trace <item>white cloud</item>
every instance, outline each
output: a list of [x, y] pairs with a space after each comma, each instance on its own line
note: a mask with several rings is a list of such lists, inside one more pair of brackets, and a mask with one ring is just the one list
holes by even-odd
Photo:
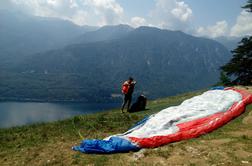
[[57, 17], [61, 17], [59, 16], [65, 17], [70, 15], [74, 13], [74, 10], [77, 10], [78, 8], [74, 6], [75, 1], [70, 0], [11, 0], [13, 3], [21, 9], [37, 16], [43, 16], [48, 17], [46, 16]]
[[114, 25], [123, 23], [125, 24], [129, 24], [134, 27], [145, 26], [143, 25], [168, 29], [177, 30], [186, 30], [192, 17], [192, 10], [184, 1], [180, 0], [155, 0], [155, 6], [149, 11], [149, 15], [145, 17], [141, 17], [137, 16], [130, 18], [124, 15], [124, 10], [120, 4], [115, 0], [0, 0], [0, 8], [4, 5], [7, 9], [10, 5], [12, 10], [16, 9], [36, 16], [47, 17], [53, 17], [68, 20], [73, 22], [79, 25], [93, 25], [97, 26], [110, 25]]
[[199, 36], [208, 36], [214, 38], [220, 36], [237, 36], [252, 35], [252, 14], [243, 10], [237, 18], [235, 25], [229, 28], [227, 21], [219, 21], [214, 25], [194, 29], [192, 23], [193, 12], [189, 5], [184, 2], [184, 0], [155, 0], [155, 5], [147, 17], [142, 17], [136, 16], [128, 19], [124, 14], [124, 10], [117, 0], [0, 0], [0, 8], [8, 8], [21, 10], [36, 16], [49, 17], [54, 17], [69, 20], [79, 25], [96, 25], [94, 26], [113, 25], [123, 23], [127, 23], [135, 27], [143, 26], [144, 25], [153, 26], [165, 29], [177, 30], [181, 30], [188, 33], [195, 34]]
[[155, 25], [156, 25], [161, 28], [165, 28], [175, 30], [188, 30], [189, 28], [190, 21], [193, 13], [191, 8], [190, 8], [188, 4], [187, 5], [184, 1], [176, 0], [156, 0], [156, 2], [155, 9], [151, 12], [150, 16], [151, 18], [150, 22]]
[[192, 15], [192, 11], [188, 5], [183, 2], [177, 2], [176, 6], [177, 4], [176, 8], [174, 8], [171, 12], [173, 15], [181, 21], [184, 22], [188, 21]]
[[48, 17], [55, 17], [72, 21], [77, 24], [81, 25], [85, 24], [92, 25], [99, 25], [116, 24], [121, 23], [123, 12], [123, 8], [114, 0], [11, 0], [12, 3], [20, 9], [24, 11], [32, 14], [37, 16]]
[[133, 27], [137, 27], [146, 25], [146, 20], [144, 18], [140, 17], [134, 17], [132, 18], [131, 19], [131, 24]]
[[252, 14], [244, 10], [243, 10], [237, 18], [236, 23], [231, 29], [230, 35], [233, 36], [239, 36], [252, 35]]
[[87, 12], [82, 10], [79, 10], [77, 11], [71, 16], [66, 20], [69, 20], [75, 23], [75, 24], [82, 25], [87, 25], [88, 23], [88, 14]]
[[109, 24], [111, 25], [121, 23], [121, 21], [123, 13], [124, 12], [122, 7], [114, 0], [84, 0], [84, 4], [86, 4], [94, 10], [96, 15], [101, 17], [101, 19], [99, 23], [97, 24], [101, 25], [105, 25]]
[[212, 26], [204, 27], [199, 27], [196, 31], [196, 35], [201, 36], [207, 36], [213, 38], [221, 36], [232, 36], [239, 37], [248, 35], [252, 35], [252, 14], [248, 12], [245, 10], [243, 10], [237, 18], [234, 26], [229, 27], [227, 21], [222, 21], [216, 22], [216, 24]]
[[212, 26], [209, 26], [205, 28], [206, 27], [199, 27], [196, 31], [197, 34], [195, 35], [204, 36], [208, 36], [212, 38], [218, 37], [220, 36], [224, 36], [228, 34], [229, 30], [227, 21], [223, 20], [224, 21], [220, 21], [216, 22], [216, 24]]

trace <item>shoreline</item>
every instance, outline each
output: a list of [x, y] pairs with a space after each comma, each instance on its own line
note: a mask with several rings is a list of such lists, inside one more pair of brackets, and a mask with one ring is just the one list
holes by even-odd
[[[116, 109], [120, 107], [120, 102], [113, 102], [109, 103], [109, 102], [104, 103], [90, 102], [64, 102], [66, 101], [50, 102], [31, 101], [25, 100], [27, 101], [4, 101], [0, 102], [1, 115], [2, 119], [0, 123], [0, 128], [2, 129], [14, 127], [21, 127], [25, 125], [40, 123], [55, 122], [59, 120], [66, 120], [75, 116], [93, 114], [100, 112], [104, 112], [112, 109]], [[18, 118], [18, 120], [14, 120]]]
[[22, 99], [18, 98], [1, 98], [0, 96], [0, 103], [3, 102], [31, 102], [48, 103], [81, 103], [85, 104], [92, 103], [105, 103], [103, 104], [110, 103], [118, 103], [122, 101], [116, 100], [111, 100], [97, 101], [81, 100], [75, 100], [77, 99], [69, 100], [59, 100], [55, 99], [53, 100], [39, 99], [23, 98]]

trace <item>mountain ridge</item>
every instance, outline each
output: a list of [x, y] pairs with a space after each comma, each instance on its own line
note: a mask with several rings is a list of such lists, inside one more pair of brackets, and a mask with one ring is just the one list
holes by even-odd
[[0, 42], [0, 69], [8, 68], [9, 65], [18, 63], [20, 59], [22, 59], [27, 56], [40, 52], [46, 51], [62, 47], [68, 44], [72, 40], [76, 37], [88, 31], [92, 30], [92, 27], [86, 26], [78, 26], [69, 21], [53, 18], [45, 18], [34, 16], [27, 15], [21, 12], [13, 12], [6, 10], [0, 10], [0, 18], [1, 22], [0, 35], [1, 35]]
[[[33, 79], [25, 88], [30, 90], [29, 94], [23, 94], [18, 90], [9, 93], [30, 98], [35, 97], [42, 99], [48, 100], [52, 98], [63, 100], [104, 101], [114, 101], [112, 94], [119, 94], [122, 82], [130, 76], [133, 76], [138, 82], [136, 89], [135, 95], [145, 94], [150, 98], [160, 98], [158, 97], [173, 95], [184, 92], [203, 88], [216, 83], [219, 75], [219, 67], [226, 62], [231, 56], [229, 52], [224, 46], [219, 43], [209, 39], [194, 37], [179, 31], [162, 30], [157, 28], [141, 27], [133, 30], [120, 38], [94, 42], [77, 44], [73, 44], [60, 49], [37, 54], [27, 57], [19, 64], [13, 68], [22, 82], [26, 82], [25, 78]], [[24, 87], [16, 85], [23, 90]], [[32, 83], [37, 82], [40, 86]]]

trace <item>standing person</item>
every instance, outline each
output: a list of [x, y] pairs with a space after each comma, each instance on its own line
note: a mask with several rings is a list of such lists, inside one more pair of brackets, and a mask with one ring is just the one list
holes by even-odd
[[134, 87], [136, 83], [132, 77], [129, 77], [129, 79], [123, 83], [122, 88], [122, 92], [124, 95], [124, 99], [121, 109], [122, 113], [124, 113], [124, 108], [127, 103], [127, 113], [129, 110], [132, 98], [133, 90], [134, 92]]

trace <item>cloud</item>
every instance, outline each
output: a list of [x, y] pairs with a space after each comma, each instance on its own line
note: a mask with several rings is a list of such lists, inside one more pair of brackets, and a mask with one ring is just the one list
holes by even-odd
[[235, 25], [229, 27], [227, 21], [223, 20], [223, 21], [216, 22], [216, 24], [212, 26], [204, 27], [199, 27], [196, 31], [196, 35], [199, 36], [207, 36], [213, 38], [221, 36], [232, 36], [239, 37], [248, 35], [252, 35], [252, 17], [251, 13], [250, 13], [245, 10], [243, 10], [237, 18], [236, 21]]
[[204, 27], [193, 28], [193, 12], [190, 6], [182, 0], [155, 0], [155, 4], [146, 17], [141, 17], [137, 16], [130, 18], [124, 15], [124, 10], [117, 0], [0, 0], [0, 9], [20, 10], [33, 15], [44, 17], [52, 17], [59, 18], [71, 21], [79, 25], [92, 25], [96, 26], [113, 25], [124, 23], [128, 23], [134, 27], [144, 26], [142, 25], [154, 26], [160, 28], [174, 30], [181, 30], [185, 32], [199, 36], [206, 36], [214, 38], [220, 36], [237, 36], [252, 35], [252, 14], [243, 10], [237, 18], [234, 26], [229, 27], [227, 21], [219, 21], [212, 25]]
[[171, 12], [176, 18], [183, 22], [185, 22], [189, 20], [192, 15], [192, 11], [188, 5], [183, 2], [177, 2], [176, 6], [177, 4], [176, 8], [174, 8]]
[[131, 24], [133, 27], [137, 27], [146, 25], [146, 20], [144, 18], [140, 17], [134, 17], [132, 18], [131, 19]]
[[54, 17], [69, 20], [79, 25], [94, 25], [98, 26], [109, 25], [113, 25], [123, 23], [128, 23], [135, 27], [146, 25], [153, 25], [157, 27], [166, 28], [176, 30], [178, 29], [183, 30], [185, 26], [190, 19], [192, 14], [192, 11], [189, 6], [182, 1], [176, 0], [156, 0], [156, 4], [154, 8], [151, 12], [151, 17], [134, 17], [128, 20], [124, 14], [124, 10], [120, 4], [115, 0], [8, 0], [17, 8], [25, 12], [36, 16], [47, 17]]
[[33, 15], [45, 17], [54, 17], [69, 20], [77, 24], [82, 25], [86, 24], [91, 25], [103, 25], [112, 24], [110, 25], [121, 23], [123, 12], [123, 8], [114, 0], [11, 0], [12, 4], [13, 4], [18, 8]]
[[252, 14], [244, 10], [243, 10], [237, 18], [236, 23], [231, 29], [230, 35], [233, 36], [239, 36], [252, 35]]
[[121, 21], [123, 13], [124, 12], [122, 7], [114, 0], [84, 0], [84, 4], [86, 4], [94, 10], [96, 15], [101, 17], [101, 22], [100, 20], [99, 25], [105, 25], [109, 24], [111, 25], [121, 23]]
[[212, 26], [209, 26], [205, 28], [206, 27], [199, 27], [196, 31], [196, 35], [203, 36], [207, 36], [212, 38], [216, 38], [216, 37], [228, 35], [229, 30], [227, 21], [223, 20], [224, 21], [220, 21], [216, 22], [216, 24]]
[[191, 8], [190, 8], [188, 4], [187, 5], [184, 1], [174, 0], [156, 0], [156, 4], [154, 10], [152, 10], [150, 15], [151, 19], [151, 24], [157, 25], [158, 27], [163, 28], [175, 30], [188, 30], [191, 18], [193, 13]]

